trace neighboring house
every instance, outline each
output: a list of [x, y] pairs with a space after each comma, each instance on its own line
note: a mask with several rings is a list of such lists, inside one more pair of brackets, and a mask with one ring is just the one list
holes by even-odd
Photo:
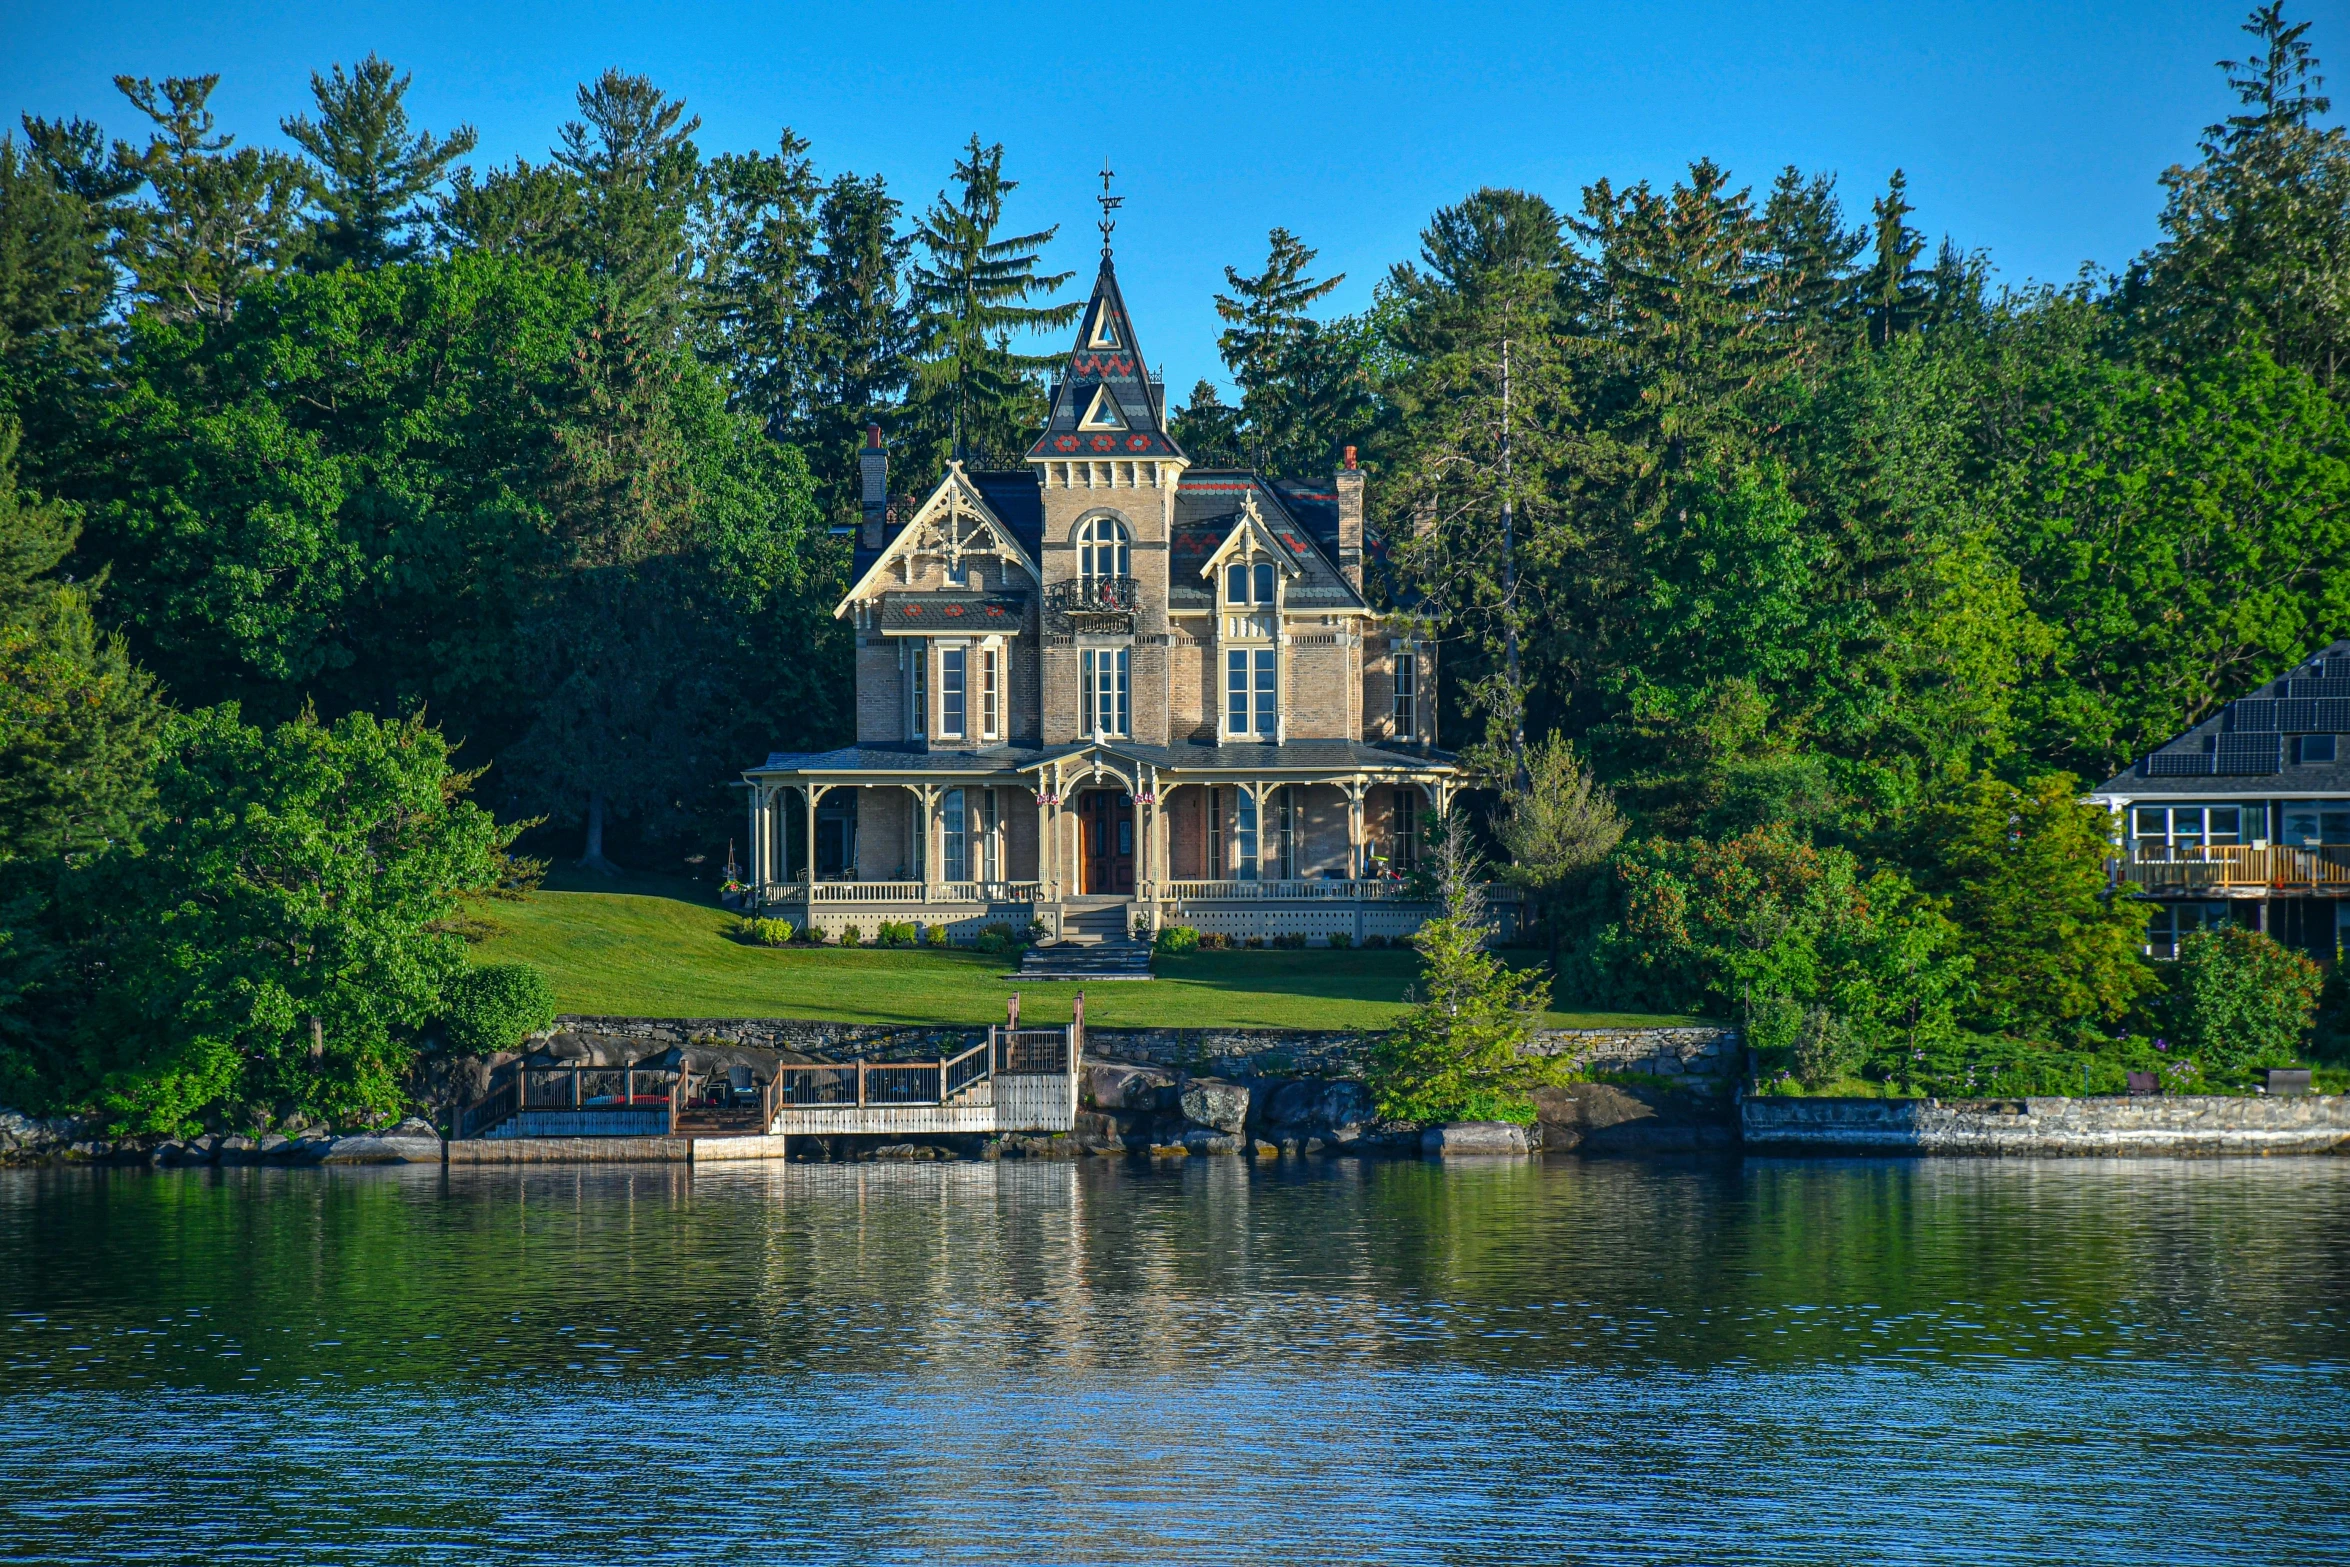
[[750, 770], [753, 895], [760, 906], [825, 930], [907, 920], [944, 925], [962, 939], [997, 921], [1057, 933], [1070, 912], [1128, 903], [1144, 929], [1177, 922], [1237, 937], [1405, 935], [1428, 911], [1404, 900], [1393, 872], [1412, 863], [1422, 823], [1447, 808], [1461, 771], [1436, 744], [1435, 647], [1419, 626], [1365, 600], [1364, 480], [1351, 452], [1327, 484], [1195, 469], [1166, 430], [1163, 386], [1148, 374], [1106, 252], [1046, 425], [1019, 471], [972, 471], [952, 462], [925, 497], [893, 514], [879, 430], [869, 431], [853, 586], [835, 612], [855, 625], [856, 744], [821, 754], [777, 754]]
[[2350, 641], [2340, 641], [2149, 754], [2090, 794], [2119, 816], [2118, 883], [2152, 904], [2147, 952], [2157, 958], [2174, 958], [2181, 938], [2225, 921], [2250, 926], [2327, 963], [2335, 960], [2343, 934], [2338, 912], [2350, 891], [2350, 715]]

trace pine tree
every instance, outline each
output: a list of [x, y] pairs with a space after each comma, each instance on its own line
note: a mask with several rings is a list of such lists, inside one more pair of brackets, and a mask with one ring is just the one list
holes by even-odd
[[1874, 254], [1863, 279], [1861, 300], [1869, 328], [1869, 342], [1880, 348], [1919, 324], [1928, 300], [1927, 275], [1915, 265], [1925, 246], [1924, 236], [1906, 222], [1914, 209], [1906, 197], [1906, 174], [1898, 168], [1892, 173], [1886, 195], [1872, 203]]
[[2173, 363], [2244, 343], [2256, 333], [2281, 363], [2306, 370], [2331, 389], [2350, 355], [2350, 132], [2316, 123], [2332, 110], [2307, 39], [2309, 23], [2286, 23], [2282, 0], [2255, 9], [2243, 27], [2261, 47], [2246, 60], [2219, 62], [2244, 110], [2205, 130], [2199, 165], [2166, 171], [2162, 242], [2134, 268], [2128, 299], [2141, 326]]
[[1866, 229], [1846, 228], [1833, 174], [1805, 177], [1792, 164], [1782, 170], [1763, 209], [1768, 268], [1773, 275], [1772, 305], [1797, 351], [1807, 358], [1824, 357], [1837, 330], [1854, 316], [1858, 291], [1854, 263], [1869, 243]]
[[1074, 273], [1038, 274], [1042, 248], [1057, 234], [1057, 228], [998, 238], [1005, 199], [1018, 183], [1002, 177], [1003, 146], [983, 146], [975, 133], [952, 171], [960, 189], [952, 198], [943, 190], [912, 234], [928, 258], [910, 270], [909, 293], [914, 353], [912, 420], [930, 445], [983, 467], [1016, 460], [1042, 420], [1043, 400], [1036, 376], [1059, 362], [1057, 355], [1018, 354], [1009, 345], [1015, 335], [1067, 328], [1074, 322], [1083, 304], [1033, 305], [1066, 284]]
[[649, 78], [613, 70], [578, 88], [576, 98], [583, 118], [563, 124], [553, 162], [578, 182], [582, 210], [569, 247], [623, 309], [652, 316], [671, 329], [678, 327], [697, 264], [687, 229], [706, 179], [692, 136], [702, 122], [685, 116], [684, 101], [667, 98]]
[[169, 320], [227, 320], [242, 289], [281, 265], [297, 233], [311, 178], [299, 161], [273, 151], [233, 147], [234, 137], [217, 133], [207, 102], [219, 80], [217, 74], [161, 81], [118, 75], [114, 85], [158, 127], [136, 162], [154, 196], [125, 215], [123, 256], [143, 305]]
[[903, 297], [901, 273], [910, 245], [895, 229], [901, 205], [888, 195], [884, 179], [842, 174], [828, 187], [818, 210], [819, 250], [812, 268], [815, 325], [812, 335], [810, 415], [805, 426], [790, 434], [808, 455], [826, 515], [837, 522], [853, 522], [858, 505], [856, 454], [868, 423], [892, 421], [907, 380], [908, 313]]
[[1263, 271], [1248, 277], [1229, 265], [1223, 270], [1232, 293], [1213, 296], [1218, 315], [1228, 325], [1218, 338], [1219, 355], [1242, 392], [1243, 436], [1250, 465], [1266, 470], [1282, 464], [1317, 465], [1316, 455], [1309, 455], [1317, 434], [1306, 429], [1306, 411], [1296, 389], [1294, 373], [1301, 347], [1314, 329], [1305, 309], [1332, 292], [1344, 281], [1344, 273], [1316, 281], [1305, 274], [1318, 253], [1280, 226], [1269, 232], [1269, 254]]
[[809, 143], [786, 127], [773, 154], [728, 154], [711, 161], [710, 196], [699, 225], [704, 274], [705, 355], [727, 371], [734, 405], [755, 413], [771, 436], [782, 439], [812, 418], [815, 319], [813, 270], [817, 245], [817, 206], [824, 190], [807, 155]]
[[1185, 405], [1172, 413], [1169, 430], [1195, 466], [1202, 468], [1232, 468], [1242, 466], [1242, 437], [1239, 411], [1223, 403], [1216, 388], [1204, 378], [1196, 382]]
[[304, 260], [311, 270], [328, 271], [347, 263], [367, 270], [416, 255], [423, 247], [423, 233], [441, 208], [434, 193], [452, 175], [451, 165], [475, 148], [478, 136], [465, 124], [438, 140], [422, 130], [412, 136], [403, 98], [412, 80], [372, 52], [347, 75], [338, 62], [327, 77], [312, 73], [311, 86], [320, 117], [289, 116], [280, 123], [284, 133], [316, 162], [313, 183], [324, 216], [312, 226]]
[[88, 328], [100, 318], [110, 302], [116, 278], [107, 258], [109, 239], [107, 219], [86, 200], [63, 185], [36, 152], [0, 135], [0, 365], [12, 364], [41, 337]]

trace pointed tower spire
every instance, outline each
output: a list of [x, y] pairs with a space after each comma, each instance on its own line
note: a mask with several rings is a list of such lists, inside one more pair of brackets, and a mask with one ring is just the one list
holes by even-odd
[[1031, 461], [1104, 458], [1188, 460], [1167, 432], [1161, 399], [1154, 393], [1116, 278], [1108, 244], [1118, 198], [1108, 194], [1109, 170], [1105, 162], [1102, 229], [1105, 245], [1093, 292], [1079, 319], [1077, 336], [1045, 429], [1028, 454]]
[[1102, 194], [1097, 200], [1102, 209], [1102, 217], [1097, 226], [1102, 234], [1102, 256], [1106, 265], [1111, 257], [1111, 237], [1115, 227], [1114, 212], [1123, 205], [1123, 198], [1112, 194], [1110, 189], [1114, 173], [1106, 156], [1101, 174]]

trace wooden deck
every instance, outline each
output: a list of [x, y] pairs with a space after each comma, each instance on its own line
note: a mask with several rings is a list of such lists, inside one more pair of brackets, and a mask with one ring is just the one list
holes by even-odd
[[2243, 889], [2249, 893], [2269, 889], [2306, 889], [2324, 894], [2350, 894], [2350, 849], [2330, 847], [2139, 845], [2130, 857], [2115, 862], [2116, 881], [2148, 893]]

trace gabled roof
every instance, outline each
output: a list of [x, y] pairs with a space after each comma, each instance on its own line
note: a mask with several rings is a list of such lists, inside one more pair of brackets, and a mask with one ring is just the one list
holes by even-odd
[[1260, 509], [1260, 537], [1298, 569], [1283, 595], [1291, 609], [1363, 610], [1368, 605], [1347, 583], [1335, 564], [1335, 537], [1327, 548], [1295, 514], [1282, 487], [1267, 483], [1248, 470], [1193, 470], [1185, 472], [1178, 487], [1170, 547], [1169, 607], [1208, 607], [1214, 603], [1214, 586], [1200, 572], [1229, 539], [1244, 513], [1244, 502], [1253, 495]]
[[2227, 796], [2350, 795], [2350, 739], [2336, 738], [2334, 761], [2296, 762], [2295, 737], [2311, 734], [2350, 737], [2350, 640], [2338, 640], [2310, 656], [2290, 672], [2227, 704], [2206, 719], [2149, 752], [2093, 792], [2134, 798]]
[[895, 560], [918, 552], [926, 534], [943, 520], [958, 516], [977, 521], [993, 551], [1017, 564], [1040, 587], [1043, 579], [1032, 550], [992, 507], [982, 487], [956, 462], [950, 461], [940, 482], [909, 519], [863, 567], [854, 584], [835, 608], [836, 619], [846, 614], [850, 605], [890, 588], [887, 569]]
[[1109, 256], [1104, 255], [1092, 295], [1080, 319], [1075, 343], [1045, 428], [1028, 453], [1030, 461], [1063, 458], [1183, 458], [1184, 454], [1166, 431], [1163, 408], [1150, 382]]

